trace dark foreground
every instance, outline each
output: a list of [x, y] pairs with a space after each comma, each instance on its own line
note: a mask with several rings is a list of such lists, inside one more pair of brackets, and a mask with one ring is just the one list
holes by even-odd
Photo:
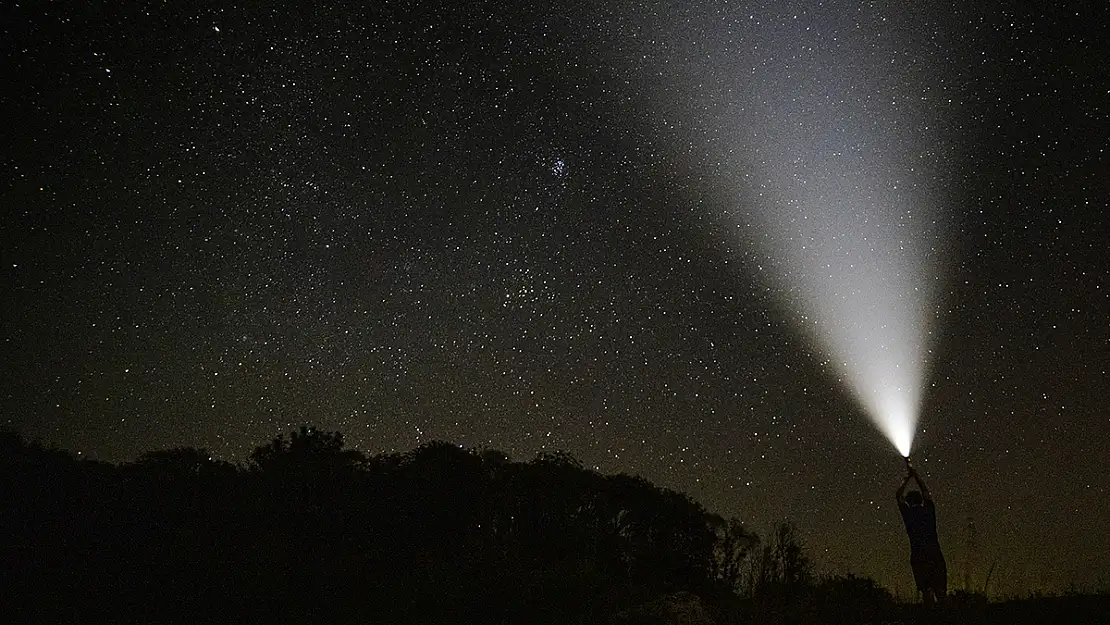
[[566, 454], [549, 454], [518, 463], [493, 450], [469, 450], [445, 443], [428, 444], [404, 454], [369, 456], [344, 448], [342, 435], [305, 428], [257, 448], [244, 466], [222, 462], [197, 449], [163, 450], [122, 465], [89, 462], [0, 431], [0, 623], [194, 623], [464, 624], [737, 625], [966, 623], [971, 624], [1110, 624], [1110, 600], [1105, 596], [1069, 596], [990, 604], [975, 595], [955, 595], [933, 615], [899, 603], [871, 579], [852, 577], [818, 578], [789, 524], [758, 538], [737, 521], [714, 515], [686, 496], [627, 475], [606, 476], [587, 470]]
[[1028, 599], [988, 605], [978, 610], [955, 611], [946, 622], [953, 622], [1001, 624], [1005, 623], [1026, 624], [1056, 623], [1075, 624], [1088, 623], [1093, 624], [1110, 624], [1110, 595], [1084, 595]]
[[959, 594], [952, 596], [941, 606], [929, 613], [918, 604], [883, 604], [858, 597], [845, 596], [835, 605], [829, 603], [830, 596], [820, 597], [811, 587], [789, 597], [784, 596], [770, 601], [761, 598], [743, 600], [728, 606], [711, 606], [690, 593], [677, 593], [643, 605], [617, 616], [613, 622], [625, 625], [802, 625], [1043, 625], [1110, 625], [1110, 594], [1039, 597], [990, 603], [980, 595]]

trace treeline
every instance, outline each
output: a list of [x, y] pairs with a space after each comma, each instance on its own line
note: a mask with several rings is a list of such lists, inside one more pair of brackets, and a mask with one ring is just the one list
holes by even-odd
[[592, 472], [564, 453], [542, 454], [528, 462], [514, 462], [495, 450], [476, 451], [437, 441], [405, 453], [369, 456], [344, 447], [342, 435], [306, 427], [256, 448], [242, 467], [214, 459], [207, 451], [188, 448], [152, 452], [123, 465], [77, 460], [67, 452], [41, 447], [9, 432], [0, 434], [0, 560], [4, 561], [3, 616], [6, 622], [275, 623], [579, 623], [800, 621], [820, 609], [824, 622], [849, 621], [894, 605], [889, 594], [869, 581], [850, 577], [816, 583], [791, 527], [783, 524], [764, 542], [737, 522], [712, 514], [685, 495], [652, 485], [643, 478]]

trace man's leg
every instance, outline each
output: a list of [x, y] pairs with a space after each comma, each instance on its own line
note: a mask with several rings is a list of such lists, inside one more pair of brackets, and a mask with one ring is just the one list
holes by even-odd
[[936, 597], [935, 592], [932, 588], [928, 588], [923, 590], [923, 603], [926, 610], [931, 610], [935, 607], [936, 603]]

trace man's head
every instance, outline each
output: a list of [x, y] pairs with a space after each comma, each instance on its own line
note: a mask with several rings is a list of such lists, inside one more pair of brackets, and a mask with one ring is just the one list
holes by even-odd
[[915, 490], [907, 493], [905, 497], [907, 503], [912, 506], [919, 506], [923, 505], [923, 500], [922, 496], [920, 492]]

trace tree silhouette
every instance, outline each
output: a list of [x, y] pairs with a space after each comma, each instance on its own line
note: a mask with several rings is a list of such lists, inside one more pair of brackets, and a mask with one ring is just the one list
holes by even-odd
[[759, 537], [747, 530], [739, 520], [732, 518], [726, 520], [714, 514], [712, 520], [716, 535], [713, 565], [713, 577], [721, 587], [737, 593], [745, 593], [751, 591], [750, 559], [759, 545]]
[[275, 437], [269, 444], [258, 447], [250, 454], [250, 469], [273, 476], [326, 478], [339, 473], [348, 473], [362, 468], [367, 462], [365, 455], [358, 451], [344, 449], [344, 436], [337, 432], [322, 432], [311, 426], [302, 426], [298, 431], [292, 431], [288, 440], [282, 435]]
[[470, 623], [661, 622], [694, 616], [703, 623], [714, 610], [727, 622], [750, 616], [764, 623], [813, 622], [828, 614], [842, 622], [891, 609], [880, 589], [854, 577], [814, 584], [808, 560], [792, 525], [780, 524], [764, 545], [738, 521], [711, 514], [689, 497], [630, 475], [600, 475], [564, 452], [540, 454], [529, 462], [515, 462], [496, 450], [474, 450], [434, 441], [402, 454], [367, 455], [345, 447], [343, 435], [305, 426], [255, 448], [242, 468], [217, 459], [204, 449], [178, 448], [151, 452], [120, 466], [89, 462], [0, 431], [1, 552], [8, 574], [0, 576], [4, 622], [309, 622]]

